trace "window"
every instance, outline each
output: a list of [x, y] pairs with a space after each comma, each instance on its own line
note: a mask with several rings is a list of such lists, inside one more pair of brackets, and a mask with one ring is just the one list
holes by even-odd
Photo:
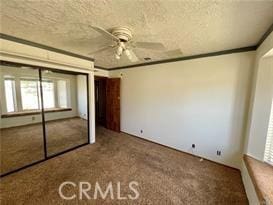
[[6, 105], [7, 112], [15, 112], [15, 83], [14, 79], [5, 79], [4, 82], [5, 91]]
[[62, 108], [66, 108], [68, 107], [67, 96], [67, 82], [64, 80], [58, 80], [57, 84], [58, 96], [59, 107]]
[[[12, 112], [16, 112], [37, 110], [41, 110], [41, 103], [40, 82], [37, 78], [27, 77], [15, 79], [14, 77], [10, 76], [5, 76], [3, 82], [4, 84], [3, 89], [4, 87], [5, 104], [4, 109], [7, 113]], [[61, 79], [47, 78], [42, 81], [43, 99], [44, 109], [64, 108], [68, 108], [70, 103], [69, 98], [69, 79]], [[17, 100], [16, 95], [19, 99], [19, 103], [15, 100]], [[14, 89], [18, 86], [19, 90]]]
[[273, 165], [273, 98], [272, 100], [272, 104], [270, 117], [268, 129], [267, 136], [265, 152], [264, 160], [270, 164]]
[[39, 85], [37, 80], [21, 80], [20, 83], [21, 92], [22, 108], [24, 110], [29, 110], [38, 109], [40, 108], [39, 97]]
[[51, 81], [43, 81], [42, 84], [43, 94], [43, 98], [44, 108], [46, 109], [50, 108], [54, 108], [55, 106], [55, 100], [54, 87], [54, 83]]
[[[35, 80], [22, 80], [20, 81], [21, 93], [22, 105], [22, 109], [25, 110], [41, 109], [40, 98], [40, 92], [39, 81]], [[43, 93], [44, 99], [43, 97], [44, 107], [45, 109], [54, 108], [55, 104], [54, 83], [50, 81], [43, 81], [42, 83]]]

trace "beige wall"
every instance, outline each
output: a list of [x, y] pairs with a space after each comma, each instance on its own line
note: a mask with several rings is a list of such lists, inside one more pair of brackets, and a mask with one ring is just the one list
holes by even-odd
[[107, 70], [103, 70], [98, 68], [94, 68], [95, 72], [94, 73], [95, 76], [104, 77], [109, 77], [109, 71]]
[[260, 204], [255, 188], [251, 178], [249, 174], [246, 166], [244, 162], [242, 163], [241, 174], [242, 178], [245, 188], [246, 193], [248, 198], [249, 204], [250, 205], [258, 205]]
[[273, 49], [273, 31], [257, 50], [256, 55], [255, 65], [253, 75], [251, 97], [250, 102], [250, 106], [248, 114], [247, 128], [244, 152], [249, 155], [259, 160], [263, 160], [264, 151], [265, 143], [265, 137], [264, 130], [266, 125], [266, 121], [269, 120], [268, 116], [270, 112], [269, 109], [269, 104], [267, 98], [269, 99], [271, 95], [270, 90], [270, 85], [273, 66], [272, 61], [269, 57], [264, 58], [265, 55]]
[[264, 153], [266, 141], [268, 126], [271, 110], [272, 101], [273, 93], [273, 57], [268, 57], [266, 58], [262, 58], [259, 62], [259, 73], [256, 82], [255, 94], [253, 108], [251, 118], [251, 122], [248, 139], [249, 139], [248, 143], [247, 154], [259, 160], [263, 161], [264, 157]]
[[[120, 76], [122, 73], [121, 90], [121, 130], [128, 133], [187, 152], [192, 153], [191, 144], [196, 144], [196, 149], [192, 152], [195, 154], [233, 167], [240, 168], [243, 150], [245, 113], [246, 113], [250, 80], [255, 52], [240, 53], [203, 58], [192, 60], [161, 64], [114, 71], [110, 72], [110, 76]], [[221, 150], [223, 155], [219, 156], [216, 155], [216, 150]], [[139, 132], [143, 129], [143, 133]]]

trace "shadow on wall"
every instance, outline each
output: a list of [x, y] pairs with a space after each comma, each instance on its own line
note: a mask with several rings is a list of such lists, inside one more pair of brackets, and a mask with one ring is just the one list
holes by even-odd
[[256, 84], [254, 101], [252, 111], [252, 119], [250, 127], [249, 135], [248, 150], [248, 154], [259, 160], [263, 161], [264, 155], [265, 146], [269, 120], [270, 116], [271, 106], [273, 94], [273, 48], [268, 53], [263, 56], [259, 62]]
[[[248, 100], [250, 95], [251, 89], [251, 75], [252, 73], [247, 71], [248, 68], [254, 66], [255, 56], [253, 53], [253, 57], [251, 61], [242, 61], [244, 60], [238, 61], [240, 69], [236, 69], [236, 78], [235, 76], [236, 81], [234, 84], [234, 96], [233, 111], [231, 117], [231, 122], [234, 122], [230, 126], [230, 131], [229, 135], [234, 136], [238, 139], [240, 139], [240, 147], [236, 150], [234, 150], [234, 140], [230, 141], [234, 138], [228, 138], [227, 144], [229, 145], [228, 150], [233, 150], [233, 155], [235, 156], [230, 156], [230, 160], [237, 159], [237, 163], [240, 164], [243, 155], [244, 139], [245, 134], [247, 123], [247, 117], [248, 117], [247, 113], [249, 105], [249, 101]], [[244, 59], [244, 56], [240, 57]], [[239, 159], [238, 156], [242, 156]]]

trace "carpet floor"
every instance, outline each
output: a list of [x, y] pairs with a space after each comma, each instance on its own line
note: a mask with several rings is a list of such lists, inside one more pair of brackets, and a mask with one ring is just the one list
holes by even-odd
[[[0, 144], [0, 152], [1, 156], [0, 167], [1, 174], [8, 172], [32, 163], [40, 160], [44, 159], [43, 135], [42, 124], [34, 124], [32, 125], [28, 125], [9, 128], [5, 128], [0, 130], [1, 139]], [[53, 155], [65, 150], [88, 142], [88, 138], [87, 121], [77, 117], [72, 118], [50, 121], [46, 122], [47, 143], [47, 150], [48, 156]]]
[[[191, 204], [195, 205], [202, 204], [226, 204], [230, 205], [239, 204], [248, 204], [245, 192], [239, 171], [234, 169], [205, 160], [200, 163], [199, 158], [177, 151], [122, 133], [116, 133], [101, 127], [97, 127], [96, 143], [91, 145], [87, 145], [44, 162], [5, 177], [1, 178], [1, 186], [0, 186], [2, 205], [7, 204], [95, 204], [153, 204], [157, 205], [174, 204]], [[97, 181], [104, 192], [106, 187], [111, 181], [113, 186], [115, 199], [111, 199], [109, 194], [104, 200], [100, 197], [95, 201], [93, 197], [94, 187]], [[135, 200], [127, 199], [121, 200], [117, 200], [117, 185], [120, 181], [120, 192], [121, 196], [128, 196], [133, 191], [128, 188], [129, 181], [136, 181], [139, 186], [134, 186], [139, 193], [139, 198]], [[80, 200], [79, 191], [79, 182], [87, 182], [91, 184], [91, 189], [87, 193], [91, 196], [89, 200], [84, 194], [82, 201]], [[60, 185], [65, 181], [72, 181], [76, 186], [67, 185], [63, 191], [64, 195], [69, 196], [76, 194], [74, 199], [70, 200], [65, 200], [60, 197], [58, 190]]]

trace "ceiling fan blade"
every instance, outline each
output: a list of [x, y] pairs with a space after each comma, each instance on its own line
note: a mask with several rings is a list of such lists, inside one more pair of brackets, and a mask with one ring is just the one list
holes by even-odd
[[90, 55], [95, 54], [109, 49], [115, 47], [111, 45], [109, 46], [110, 45], [103, 47], [98, 49], [98, 50], [93, 51], [87, 54]]
[[134, 45], [135, 46], [139, 48], [149, 49], [154, 50], [164, 50], [165, 48], [163, 44], [162, 43], [150, 42], [135, 42]]
[[128, 57], [131, 62], [135, 62], [139, 61], [139, 60], [135, 53], [131, 50], [129, 50], [130, 54], [130, 58]]
[[119, 41], [119, 39], [115, 36], [111, 34], [111, 33], [104, 29], [100, 27], [94, 26], [90, 26], [91, 28], [98, 32], [105, 37], [112, 40]]

